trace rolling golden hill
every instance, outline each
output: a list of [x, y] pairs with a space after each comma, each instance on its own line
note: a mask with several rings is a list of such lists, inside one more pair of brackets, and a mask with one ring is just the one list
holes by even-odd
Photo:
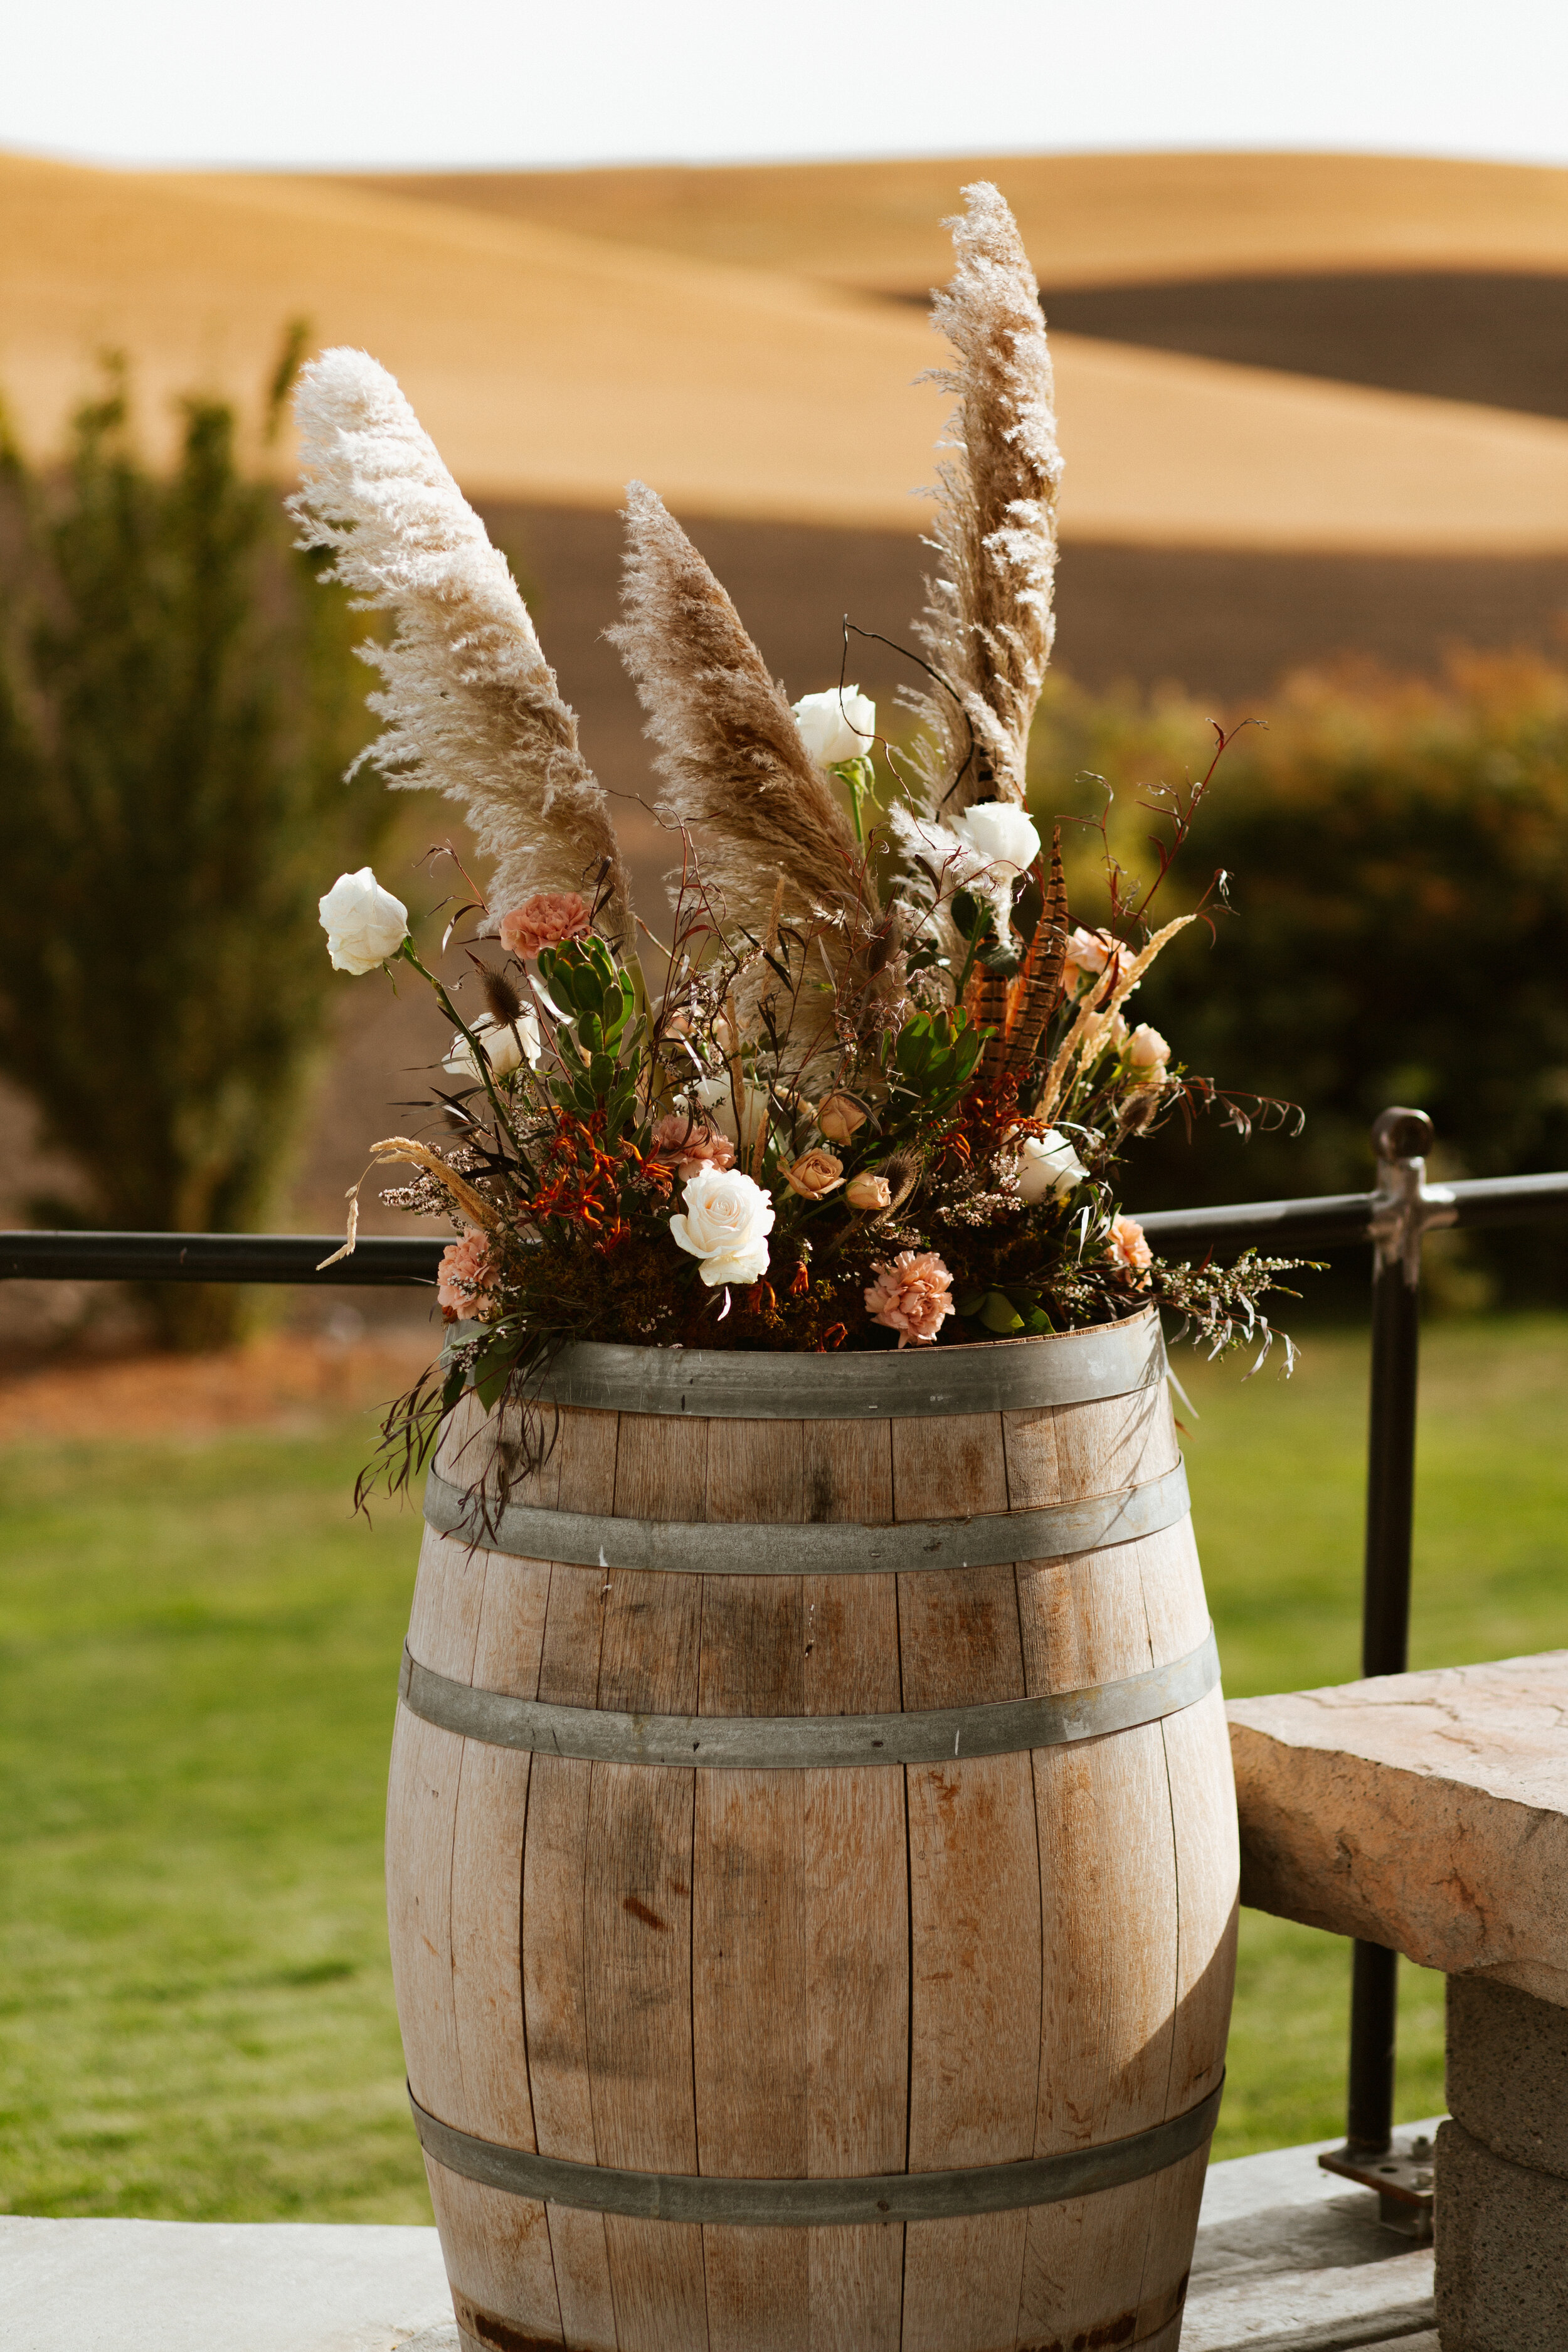
[[[943, 402], [919, 376], [941, 353], [917, 310], [806, 277], [805, 242], [792, 249], [795, 275], [626, 241], [349, 181], [262, 175], [107, 172], [0, 157], [0, 383], [30, 444], [49, 448], [99, 348], [115, 344], [132, 355], [146, 415], [166, 434], [171, 396], [196, 383], [246, 392], [263, 379], [283, 320], [303, 312], [318, 340], [363, 345], [396, 373], [458, 477], [474, 494], [539, 505], [605, 509], [639, 474], [685, 513], [918, 531]], [[1535, 556], [1568, 548], [1568, 424], [1064, 334], [1056, 340], [1068, 476], [1063, 524], [1068, 539], [1153, 546]], [[910, 251], [918, 194], [930, 259], [941, 263], [935, 215], [952, 206], [963, 164], [834, 167], [820, 177], [829, 197], [842, 172], [889, 171]], [[990, 165], [1028, 215], [1057, 165], [1149, 166], [1249, 159], [1078, 159]], [[1537, 181], [1568, 184], [1568, 174], [1529, 174], [1518, 215], [1544, 236], [1555, 216]], [[850, 217], [844, 250], [868, 271], [873, 247]], [[1250, 215], [1226, 233], [1262, 237]]]
[[1568, 169], [1362, 154], [1174, 152], [1004, 156], [723, 167], [655, 166], [563, 172], [356, 174], [353, 184], [699, 258], [789, 272], [879, 291], [921, 292], [947, 275], [948, 247], [939, 226], [966, 180], [994, 178], [1007, 193], [1043, 285], [1059, 287], [1262, 272], [1462, 268], [1568, 271]]

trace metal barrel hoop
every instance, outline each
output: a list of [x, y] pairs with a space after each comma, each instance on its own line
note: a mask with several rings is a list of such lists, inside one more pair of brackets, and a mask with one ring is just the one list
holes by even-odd
[[1212, 1625], [1203, 1643], [1163, 1665], [1099, 1685], [1027, 1698], [941, 1709], [855, 1715], [722, 1717], [641, 1715], [526, 1699], [458, 1682], [417, 1662], [405, 1646], [398, 1689], [403, 1704], [427, 1723], [484, 1744], [598, 1762], [718, 1769], [824, 1769], [936, 1763], [1023, 1752], [1127, 1731], [1191, 1707], [1219, 1685], [1220, 1668]]
[[644, 2172], [584, 2164], [499, 2145], [457, 2129], [433, 2116], [408, 2092], [421, 2147], [437, 2164], [492, 2189], [578, 2209], [668, 2222], [748, 2227], [847, 2227], [962, 2218], [1059, 2202], [1135, 2181], [1173, 2166], [1203, 2147], [1212, 2136], [1223, 2092], [1223, 2083], [1186, 2112], [1117, 2140], [1044, 2157], [941, 2171], [805, 2179], [748, 2179]]
[[[1160, 1317], [1148, 1307], [1114, 1323], [1031, 1339], [840, 1354], [698, 1349], [574, 1341], [561, 1348], [528, 1386], [533, 1402], [576, 1409], [727, 1419], [851, 1420], [932, 1418], [1098, 1402], [1154, 1387], [1165, 1375], [1165, 1360]], [[459, 1324], [448, 1334], [447, 1348], [481, 1333], [479, 1324]]]
[[1160, 1533], [1185, 1518], [1190, 1501], [1184, 1462], [1155, 1478], [1107, 1495], [1039, 1508], [939, 1520], [887, 1523], [648, 1520], [509, 1504], [495, 1513], [433, 1470], [427, 1478], [424, 1516], [435, 1531], [522, 1559], [616, 1570], [696, 1575], [799, 1576], [899, 1574], [1068, 1558]]

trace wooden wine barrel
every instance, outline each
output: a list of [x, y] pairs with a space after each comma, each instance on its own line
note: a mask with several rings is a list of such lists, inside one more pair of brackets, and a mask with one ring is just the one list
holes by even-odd
[[1237, 1860], [1228, 1740], [1154, 1314], [1110, 1328], [1021, 1342], [832, 1358], [573, 1346], [549, 1374], [554, 1449], [478, 1547], [463, 1495], [498, 1433], [470, 1396], [452, 1417], [432, 1477], [392, 1759], [387, 1859], [392, 1949], [411, 2095], [466, 2352], [1080, 2352], [1135, 2344], [1173, 2352], [1220, 2084], [1232, 1984]]

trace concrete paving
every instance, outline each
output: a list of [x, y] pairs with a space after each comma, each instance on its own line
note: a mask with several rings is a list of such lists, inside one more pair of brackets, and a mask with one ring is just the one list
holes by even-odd
[[[1417, 2246], [1379, 2222], [1376, 2197], [1318, 2168], [1317, 2154], [1340, 2143], [1326, 2141], [1214, 2165], [1208, 2173], [1181, 2342], [1183, 2352], [1380, 2352], [1394, 2343], [1404, 2352], [1435, 2352], [1432, 2248]], [[1400, 2131], [1436, 2131], [1433, 2120]]]
[[[0, 2217], [0, 2343], [6, 2352], [459, 2352], [434, 2229], [302, 2224], [245, 2225]], [[1181, 2352], [1435, 2352], [1432, 2254], [1380, 2226], [1374, 2197], [1320, 2171], [1314, 2159], [1324, 2142], [1215, 2165], [1208, 2175]]]

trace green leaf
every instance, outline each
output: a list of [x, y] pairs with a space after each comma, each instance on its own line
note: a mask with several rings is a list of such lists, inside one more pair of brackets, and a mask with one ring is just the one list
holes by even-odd
[[987, 1295], [980, 1310], [979, 1319], [984, 1327], [998, 1335], [1009, 1335], [1024, 1329], [1024, 1320], [1003, 1292], [992, 1289]]

